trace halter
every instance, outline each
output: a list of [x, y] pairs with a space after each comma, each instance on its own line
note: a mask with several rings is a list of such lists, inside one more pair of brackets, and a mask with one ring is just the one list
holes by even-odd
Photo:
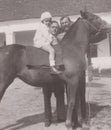
[[96, 31], [96, 33], [100, 32], [101, 29], [99, 27], [99, 29], [95, 26], [89, 21], [85, 19], [84, 19], [87, 23], [89, 25]]

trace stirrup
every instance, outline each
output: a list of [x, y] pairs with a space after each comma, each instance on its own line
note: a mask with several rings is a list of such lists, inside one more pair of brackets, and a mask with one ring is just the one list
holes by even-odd
[[63, 72], [58, 70], [53, 66], [51, 66], [51, 68], [53, 71], [54, 72], [57, 74], [61, 74]]

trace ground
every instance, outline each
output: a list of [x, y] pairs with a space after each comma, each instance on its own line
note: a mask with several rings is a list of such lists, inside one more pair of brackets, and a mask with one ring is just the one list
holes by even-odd
[[[66, 130], [65, 124], [64, 122], [59, 124], [58, 124], [54, 121], [52, 125], [50, 127], [46, 128], [44, 126], [44, 122], [43, 124], [44, 118], [44, 109], [43, 100], [42, 89], [38, 88], [31, 87], [20, 80], [19, 79], [15, 79], [15, 81], [10, 85], [5, 94], [1, 102], [0, 107], [0, 130]], [[88, 104], [88, 108], [87, 106], [88, 111], [89, 121], [87, 125], [88, 126], [84, 126], [84, 130], [111, 130], [111, 78], [94, 78], [94, 80], [87, 85], [86, 93], [86, 97]], [[52, 109], [54, 113], [56, 109], [55, 106], [55, 99], [53, 95], [52, 97]]]

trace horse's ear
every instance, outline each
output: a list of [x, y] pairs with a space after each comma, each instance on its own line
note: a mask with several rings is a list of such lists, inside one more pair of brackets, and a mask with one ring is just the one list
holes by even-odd
[[84, 11], [80, 10], [80, 14], [82, 18], [87, 19], [87, 13]]

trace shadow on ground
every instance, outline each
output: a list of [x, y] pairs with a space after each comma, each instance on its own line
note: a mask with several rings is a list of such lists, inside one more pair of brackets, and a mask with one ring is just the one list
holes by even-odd
[[[41, 123], [45, 121], [44, 117], [44, 113], [40, 113], [42, 114], [37, 114], [24, 117], [16, 121], [16, 123], [9, 125], [1, 129], [0, 130], [10, 130], [8, 129], [13, 130], [18, 130], [29, 126], [34, 125]], [[53, 120], [52, 118], [52, 123], [57, 123], [56, 114], [56, 110], [53, 114], [52, 112]]]
[[42, 113], [40, 114], [32, 115], [24, 117], [16, 121], [16, 123], [9, 125], [1, 129], [2, 130], [8, 129], [13, 130], [18, 130], [25, 127], [39, 123], [44, 121], [44, 113]]
[[[95, 104], [90, 104], [92, 103], [88, 104], [87, 105], [87, 116], [91, 118], [97, 117], [96, 116], [97, 114], [104, 109], [110, 106], [102, 106]], [[90, 106], [89, 107], [89, 105], [90, 105]]]
[[[44, 113], [42, 113], [40, 114], [32, 115], [24, 117], [16, 121], [16, 123], [9, 125], [1, 129], [2, 130], [10, 130], [8, 129], [13, 130], [18, 130], [29, 126], [34, 125], [39, 123], [44, 122]], [[97, 114], [105, 108], [110, 107], [108, 106], [100, 106], [96, 104], [90, 104], [90, 119], [96, 117]], [[55, 117], [56, 113], [55, 111], [53, 114], [53, 119], [54, 117], [53, 122], [55, 120], [56, 116]], [[87, 111], [89, 111], [89, 106], [87, 103]], [[87, 113], [88, 116], [86, 117], [89, 117], [89, 113]]]
[[[19, 130], [26, 127], [30, 127], [29, 126], [38, 124], [42, 122], [44, 122], [44, 113], [40, 113], [40, 114], [29, 115], [18, 120], [14, 123], [6, 126], [7, 127], [5, 127], [1, 129], [0, 130], [10, 130], [8, 129], [13, 130]], [[103, 109], [109, 110], [110, 109], [111, 111], [111, 107], [109, 106], [101, 106], [95, 103], [89, 103], [91, 104], [87, 104], [87, 117], [89, 118], [90, 115], [90, 119], [96, 117], [96, 116], [99, 112], [103, 111]], [[95, 83], [91, 83], [93, 84], [89, 87], [96, 87], [94, 88], [98, 87], [96, 88], [100, 87], [100, 88], [104, 86], [106, 84]], [[55, 120], [55, 116], [56, 112], [54, 112], [53, 115], [54, 120]]]

